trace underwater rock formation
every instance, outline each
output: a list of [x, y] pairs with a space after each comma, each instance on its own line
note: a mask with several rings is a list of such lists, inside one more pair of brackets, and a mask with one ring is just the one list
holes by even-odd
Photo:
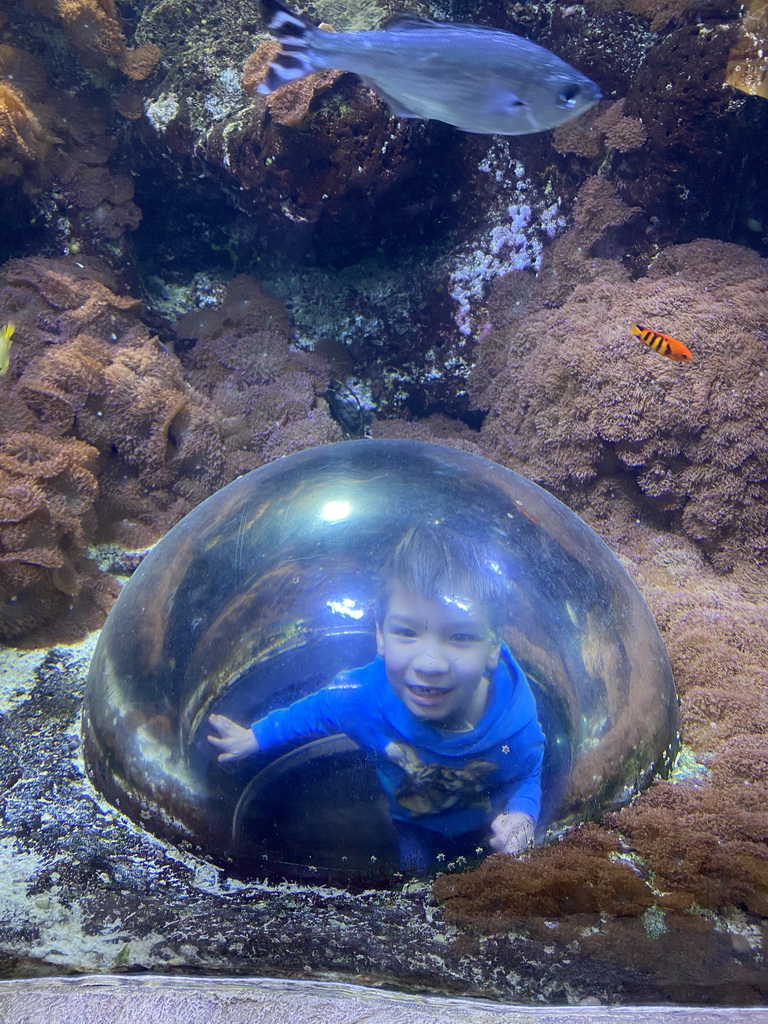
[[[484, 301], [490, 283], [506, 269], [539, 268], [543, 248], [562, 231], [571, 210], [578, 224], [587, 209], [617, 211], [599, 255], [645, 265], [662, 244], [687, 240], [705, 224], [710, 235], [761, 244], [758, 226], [768, 221], [759, 182], [768, 170], [765, 154], [750, 142], [768, 126], [768, 111], [722, 85], [737, 20], [737, 7], [725, 0], [695, 12], [658, 3], [621, 11], [607, 3], [587, 18], [580, 10], [508, 5], [506, 27], [524, 31], [589, 72], [612, 96], [600, 108], [549, 135], [506, 142], [452, 133], [436, 123], [395, 120], [353, 75], [316, 76], [248, 105], [223, 70], [190, 87], [190, 63], [174, 52], [162, 90], [148, 108], [154, 135], [146, 143], [184, 174], [190, 154], [204, 158], [206, 196], [189, 200], [203, 211], [219, 201], [228, 207], [229, 249], [238, 265], [257, 259], [290, 308], [303, 347], [341, 340], [352, 362], [351, 377], [363, 383], [364, 400], [382, 415], [420, 416], [436, 411], [472, 417], [464, 393], [478, 338], [485, 328]], [[275, 44], [263, 41], [247, 66], [242, 86], [252, 96]], [[151, 2], [144, 11], [145, 30], [151, 31], [159, 16]], [[251, 21], [254, 41], [263, 39], [263, 21]], [[690, 67], [696, 65], [698, 87], [689, 85]], [[593, 174], [593, 196], [581, 186]], [[457, 7], [451, 14], [460, 20], [468, 13]], [[219, 53], [209, 68], [222, 67]]]
[[17, 48], [4, 44], [0, 48], [0, 152], [0, 182], [5, 183], [18, 179], [27, 174], [34, 179], [39, 178], [39, 168], [49, 157], [54, 144], [60, 142], [51, 127], [53, 115], [44, 102], [46, 87], [45, 71], [41, 60]]
[[91, 446], [72, 438], [55, 439], [38, 434], [9, 431], [0, 439], [0, 640], [15, 640], [62, 614], [66, 620], [58, 626], [62, 636], [77, 604], [77, 615], [93, 624], [93, 611], [97, 620], [107, 611], [117, 591], [116, 583], [87, 560], [86, 551], [95, 529], [95, 503], [98, 493], [96, 470], [97, 451]]
[[3, 247], [3, 254], [29, 252], [23, 236], [36, 238], [38, 251], [47, 244], [49, 253], [85, 253], [107, 257], [117, 263], [127, 250], [126, 234], [137, 227], [142, 215], [135, 203], [132, 176], [116, 169], [118, 110], [127, 118], [136, 117], [137, 86], [127, 86], [117, 67], [135, 84], [151, 75], [159, 59], [159, 50], [151, 42], [129, 49], [112, 0], [21, 0], [5, 5], [0, 34], [0, 187], [8, 191], [0, 196], [1, 205], [11, 209], [10, 227], [14, 229]]
[[88, 65], [106, 70], [111, 65], [116, 65], [130, 78], [137, 80], [145, 79], [152, 73], [160, 57], [158, 46], [147, 42], [132, 50], [127, 49], [124, 35], [119, 21], [114, 0], [20, 0], [29, 11], [38, 12], [61, 25], [70, 43], [81, 58]]
[[[270, 47], [258, 0], [239, 5], [236, 16], [223, 0], [197, 5], [150, 0], [136, 13], [134, 40], [127, 43], [113, 4], [81, 0], [16, 0], [1, 38], [48, 73], [49, 91], [36, 99], [15, 73], [13, 89], [24, 93], [23, 131], [13, 141], [39, 151], [33, 168], [28, 157], [10, 162], [25, 169], [25, 189], [39, 172], [45, 191], [34, 185], [35, 227], [53, 251], [99, 253], [117, 264], [136, 242], [142, 277], [192, 275], [206, 265], [225, 273], [245, 269], [276, 287], [290, 307], [302, 348], [333, 342], [345, 346], [365, 405], [386, 415], [422, 415], [437, 410], [471, 418], [465, 384], [485, 322], [483, 305], [488, 287], [505, 265], [537, 269], [544, 246], [563, 229], [584, 178], [597, 170], [632, 214], [615, 234], [616, 248], [605, 253], [647, 263], [658, 245], [687, 240], [705, 224], [710, 235], [764, 246], [766, 153], [750, 141], [767, 129], [768, 108], [722, 84], [738, 20], [736, 4], [722, 0], [701, 6], [645, 0], [623, 5], [604, 0], [590, 8], [494, 3], [483, 10], [483, 19], [532, 36], [594, 77], [610, 100], [565, 131], [508, 144], [453, 132], [436, 123], [396, 120], [356, 77], [331, 73], [321, 86], [249, 100]], [[148, 73], [157, 55], [153, 46], [163, 49], [163, 65], [126, 94], [123, 74], [109, 74], [114, 64], [137, 78]], [[457, 21], [480, 15], [457, 1], [440, 13]], [[343, 28], [354, 14], [330, 3], [324, 15]], [[376, 25], [377, 9], [360, 14]], [[259, 43], [260, 62], [247, 60]]]
[[[34, 516], [32, 509], [44, 506], [50, 521], [44, 539], [29, 545], [47, 550], [47, 568], [61, 570], [55, 578], [63, 581], [71, 561], [83, 560], [88, 543], [112, 538], [136, 546], [156, 539], [196, 504], [243, 471], [295, 449], [336, 439], [340, 435], [321, 398], [330, 377], [323, 359], [289, 352], [287, 326], [278, 300], [266, 298], [256, 284], [244, 278], [232, 285], [217, 328], [190, 360], [189, 380], [179, 359], [150, 335], [140, 318], [141, 304], [130, 296], [118, 294], [114, 277], [99, 264], [39, 258], [13, 261], [0, 269], [0, 319], [12, 319], [16, 326], [9, 374], [0, 382], [9, 416], [25, 434], [21, 448], [6, 436], [3, 468], [39, 487], [29, 512], [7, 510], [10, 522]], [[19, 613], [3, 634], [12, 637], [48, 619], [62, 601], [40, 600], [32, 617], [25, 598], [23, 613], [16, 593], [4, 595]], [[260, 359], [258, 382], [248, 388], [246, 371], [254, 356], [242, 336], [248, 330], [258, 339], [261, 326], [271, 350]], [[71, 469], [51, 459], [72, 451]], [[3, 545], [21, 559], [16, 541], [6, 539]], [[58, 507], [66, 494], [70, 504]]]
[[[203, 267], [227, 274], [244, 269], [269, 282], [288, 304], [301, 347], [343, 345], [368, 414], [422, 416], [435, 410], [472, 418], [465, 385], [486, 322], [484, 300], [493, 279], [511, 267], [538, 269], [544, 249], [565, 227], [585, 177], [597, 172], [631, 213], [613, 233], [603, 254], [645, 264], [661, 244], [687, 240], [705, 224], [710, 235], [764, 246], [766, 154], [750, 140], [766, 129], [767, 108], [721, 84], [737, 21], [736, 6], [725, 0], [692, 11], [687, 4], [636, 3], [628, 10], [604, 0], [592, 9], [492, 3], [482, 18], [534, 37], [598, 80], [609, 99], [597, 110], [555, 134], [507, 142], [453, 132], [438, 123], [397, 120], [355, 76], [334, 74], [266, 98], [250, 98], [271, 48], [257, 0], [232, 8], [221, 0], [199, 7], [149, 0], [136, 15], [135, 42], [128, 43], [110, 2], [86, 23], [91, 0], [18, 2], [1, 37], [49, 75], [45, 97], [13, 80], [28, 114], [14, 144], [35, 148], [38, 157], [10, 158], [16, 183], [22, 166], [36, 229], [53, 251], [97, 253], [117, 264], [136, 245], [141, 278], [190, 278]], [[127, 94], [123, 75], [107, 73], [144, 53], [151, 65], [149, 39], [163, 50], [163, 64]], [[474, 16], [465, 3], [446, 7], [444, 15], [460, 21]], [[345, 13], [338, 3], [327, 8], [328, 19], [344, 27]], [[49, 36], [68, 52], [60, 61]], [[697, 67], [695, 89], [689, 82], [690, 67]]]
[[[361, 430], [377, 411], [404, 419], [374, 422], [374, 435], [434, 440], [490, 456], [539, 479], [573, 504], [624, 557], [659, 619], [681, 693], [683, 736], [709, 772], [653, 787], [628, 810], [526, 861], [526, 881], [489, 860], [476, 888], [440, 892], [454, 924], [446, 927], [429, 897], [238, 889], [207, 865], [138, 831], [95, 801], [71, 752], [84, 672], [53, 652], [32, 678], [30, 701], [13, 696], [0, 724], [1, 854], [13, 887], [2, 899], [2, 964], [91, 969], [120, 967], [343, 972], [508, 998], [765, 1000], [765, 869], [765, 590], [754, 566], [765, 555], [764, 266], [749, 252], [715, 241], [669, 249], [702, 233], [768, 253], [767, 160], [768, 104], [722, 84], [745, 54], [737, 36], [750, 28], [733, 2], [587, 0], [589, 5], [491, 3], [483, 15], [541, 41], [600, 82], [607, 99], [592, 115], [551, 136], [503, 143], [394, 119], [348, 74], [301, 99], [306, 111], [252, 103], [240, 84], [244, 64], [266, 33], [258, 3], [148, 1], [132, 12], [139, 25], [118, 24], [112, 4], [17, 3], [0, 12], [0, 174], [5, 248], [79, 254], [77, 261], [22, 260], [3, 269], [0, 319], [18, 325], [9, 373], [0, 383], [5, 410], [16, 431], [2, 442], [2, 636], [17, 643], [53, 617], [58, 638], [89, 590], [102, 616], [115, 585], [86, 562], [87, 544], [106, 536], [145, 543], [218, 485], [273, 456], [340, 437], [322, 398], [333, 375], [355, 397], [349, 422]], [[173, 285], [206, 271], [249, 270], [279, 286], [302, 347], [337, 346], [333, 370], [317, 352], [295, 352], [283, 311], [251, 282], [234, 284], [222, 307], [185, 318], [173, 356], [148, 333], [140, 304], [83, 254], [105, 254], [136, 293], [154, 275]], [[629, 313], [690, 343], [695, 362], [679, 368], [629, 337]], [[684, 531], [726, 576], [715, 577], [690, 543], [650, 530], [648, 523]], [[440, 13], [460, 21], [480, 14], [458, 1]], [[336, 9], [316, 5], [318, 14], [342, 28]], [[556, 917], [517, 919], [527, 906]], [[166, 347], [174, 332], [156, 316]]]

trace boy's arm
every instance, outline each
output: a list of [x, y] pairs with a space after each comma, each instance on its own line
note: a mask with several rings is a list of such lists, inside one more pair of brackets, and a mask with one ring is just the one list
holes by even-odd
[[283, 709], [274, 710], [248, 728], [239, 725], [225, 716], [212, 714], [208, 720], [218, 735], [209, 735], [208, 740], [219, 750], [218, 761], [224, 762], [249, 756], [276, 746], [346, 731], [351, 728], [355, 719], [354, 708], [357, 699], [358, 687], [333, 686], [322, 689]]
[[543, 761], [543, 743], [539, 743], [532, 749], [528, 750], [521, 759], [520, 767], [520, 774], [509, 787], [504, 804], [504, 813], [524, 812], [536, 822], [539, 816], [541, 801], [541, 776]]
[[518, 743], [525, 749], [520, 762], [520, 775], [510, 786], [504, 804], [504, 809], [492, 822], [490, 844], [493, 851], [515, 855], [527, 848], [533, 842], [535, 826], [539, 816], [541, 800], [541, 775], [543, 763], [544, 739], [538, 720], [535, 716], [518, 737]]
[[282, 709], [276, 709], [252, 724], [251, 728], [260, 750], [268, 750], [273, 747], [305, 741], [342, 732], [349, 733], [360, 716], [360, 688], [354, 685], [331, 685], [305, 697]]
[[505, 757], [512, 759], [506, 776], [509, 780], [501, 807], [503, 814], [523, 813], [530, 817], [535, 825], [539, 818], [541, 801], [541, 782], [545, 737], [538, 718], [538, 711], [530, 682], [507, 648], [503, 648], [505, 655], [504, 662], [511, 676], [513, 689], [513, 716], [509, 738], [502, 749]]

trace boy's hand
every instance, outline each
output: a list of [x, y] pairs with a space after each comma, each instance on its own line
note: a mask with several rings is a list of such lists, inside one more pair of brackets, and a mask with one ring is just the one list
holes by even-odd
[[528, 847], [532, 842], [534, 834], [534, 822], [530, 815], [523, 812], [513, 812], [499, 814], [491, 824], [492, 834], [489, 845], [495, 852], [506, 853], [514, 856]]
[[257, 753], [259, 748], [253, 732], [250, 728], [244, 728], [225, 716], [217, 714], [210, 714], [209, 719], [210, 724], [218, 735], [208, 735], [208, 740], [219, 750], [218, 761], [225, 762], [245, 757]]

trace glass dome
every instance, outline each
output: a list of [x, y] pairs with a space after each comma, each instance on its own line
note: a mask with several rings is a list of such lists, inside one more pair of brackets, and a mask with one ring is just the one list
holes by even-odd
[[[671, 762], [677, 744], [677, 703], [669, 661], [651, 614], [630, 578], [603, 542], [576, 515], [532, 482], [489, 461], [448, 447], [407, 441], [365, 440], [323, 446], [286, 457], [245, 475], [203, 502], [152, 549], [124, 588], [107, 619], [90, 667], [83, 722], [86, 763], [97, 788], [138, 823], [171, 840], [186, 840], [243, 875], [387, 882], [404, 870], [397, 845], [403, 821], [393, 820], [391, 785], [357, 726], [280, 734], [280, 742], [251, 756], [221, 762], [211, 740], [211, 713], [246, 727], [313, 694], [356, 690], [357, 667], [383, 665], [383, 700], [421, 728], [460, 744], [463, 722], [451, 722], [438, 710], [453, 685], [398, 690], [382, 624], [393, 599], [386, 583], [387, 562], [413, 529], [464, 539], [495, 580], [465, 601], [467, 587], [425, 596], [435, 609], [490, 609], [489, 658], [507, 667], [480, 670], [488, 690], [477, 710], [477, 685], [461, 712], [469, 733], [504, 689], [498, 673], [518, 672], [532, 695], [544, 740], [537, 838], [626, 800]], [[470, 646], [478, 638], [455, 632], [447, 642]], [[422, 813], [412, 793], [403, 815]], [[416, 641], [398, 626], [397, 643]], [[438, 842], [435, 867], [445, 866]], [[490, 852], [481, 840], [475, 853]]]

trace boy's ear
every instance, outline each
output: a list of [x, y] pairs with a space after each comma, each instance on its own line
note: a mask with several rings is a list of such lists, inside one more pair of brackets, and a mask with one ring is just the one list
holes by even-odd
[[378, 656], [383, 657], [384, 653], [384, 638], [381, 624], [377, 620], [376, 625], [376, 630], [377, 652]]
[[500, 657], [500, 642], [490, 649], [487, 660], [486, 667], [486, 671], [491, 674], [497, 668]]

